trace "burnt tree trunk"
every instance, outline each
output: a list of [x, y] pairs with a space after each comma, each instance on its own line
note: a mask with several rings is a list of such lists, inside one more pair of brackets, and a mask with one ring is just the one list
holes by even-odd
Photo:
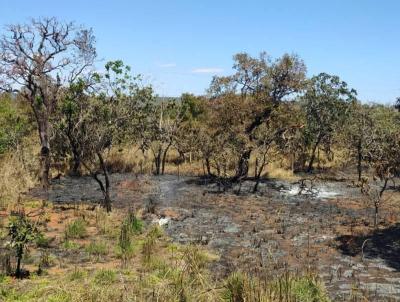
[[160, 175], [161, 171], [161, 159], [162, 153], [161, 146], [157, 151], [157, 153], [154, 153], [155, 172], [155, 175]]
[[233, 179], [235, 181], [239, 181], [246, 177], [247, 177], [249, 170], [249, 161], [252, 150], [253, 149], [249, 149], [244, 152], [241, 155], [238, 161], [238, 163], [236, 173]]
[[80, 170], [80, 163], [81, 165], [80, 157], [74, 154], [71, 164], [70, 169], [70, 175], [73, 176], [79, 176], [81, 175]]
[[309, 164], [307, 170], [308, 173], [312, 172], [313, 168], [313, 166], [316, 156], [316, 151], [319, 145], [321, 140], [321, 136], [318, 136], [317, 140], [312, 150], [310, 159]]
[[162, 162], [161, 174], [164, 175], [165, 170], [165, 166], [167, 154], [171, 145], [171, 142], [166, 148], [163, 153]]
[[212, 176], [213, 175], [211, 171], [211, 167], [209, 158], [207, 156], [205, 159], [205, 163], [208, 176]]
[[358, 181], [361, 181], [362, 175], [362, 143], [360, 138], [357, 145], [357, 167], [358, 177]]
[[50, 153], [49, 130], [49, 124], [47, 118], [39, 118], [38, 121], [40, 141], [41, 146], [40, 153], [40, 180], [42, 188], [48, 188], [50, 184], [49, 180], [50, 176], [49, 174], [51, 161]]
[[92, 172], [91, 175], [99, 185], [102, 193], [103, 195], [103, 200], [102, 205], [106, 210], [107, 212], [111, 212], [111, 206], [112, 202], [110, 196], [110, 182], [108, 172], [103, 158], [101, 154], [97, 152], [97, 156], [99, 160], [100, 168], [102, 169], [104, 176], [104, 184], [103, 182], [98, 176], [98, 172]]
[[21, 264], [23, 253], [23, 248], [24, 247], [20, 246], [17, 251], [17, 259], [16, 270], [15, 274], [16, 278], [20, 278], [22, 277]]

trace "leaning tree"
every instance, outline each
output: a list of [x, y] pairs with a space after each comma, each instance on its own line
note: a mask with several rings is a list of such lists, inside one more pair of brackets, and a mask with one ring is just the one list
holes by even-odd
[[49, 177], [51, 149], [50, 143], [51, 123], [61, 87], [75, 80], [86, 72], [93, 64], [96, 55], [96, 51], [94, 46], [95, 40], [91, 29], [86, 29], [71, 23], [61, 22], [55, 18], [43, 18], [39, 19], [32, 19], [28, 24], [7, 25], [5, 33], [0, 39], [0, 89], [7, 91], [18, 91], [31, 106], [36, 120], [41, 146], [40, 154], [41, 164], [41, 182], [43, 187], [47, 187], [49, 183]]
[[255, 133], [259, 127], [270, 119], [273, 113], [283, 101], [294, 95], [302, 90], [304, 86], [306, 68], [302, 60], [295, 55], [290, 55], [286, 54], [275, 60], [270, 59], [265, 53], [261, 53], [259, 58], [254, 58], [245, 53], [240, 53], [234, 56], [234, 63], [233, 67], [236, 71], [232, 76], [214, 77], [209, 90], [214, 98], [225, 97], [239, 97], [250, 106], [250, 113], [247, 119], [243, 121], [243, 142], [246, 142], [239, 156], [235, 176], [232, 180], [239, 180], [248, 175], [249, 165], [249, 160], [254, 147]]

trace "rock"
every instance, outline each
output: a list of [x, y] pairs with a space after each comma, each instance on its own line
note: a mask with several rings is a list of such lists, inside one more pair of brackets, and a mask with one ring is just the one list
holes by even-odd
[[237, 233], [239, 232], [239, 228], [237, 226], [233, 225], [226, 227], [224, 230], [225, 233]]

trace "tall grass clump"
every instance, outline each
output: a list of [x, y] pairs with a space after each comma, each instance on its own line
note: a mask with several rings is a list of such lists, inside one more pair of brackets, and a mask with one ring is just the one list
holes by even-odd
[[83, 218], [77, 218], [77, 219], [67, 224], [65, 230], [64, 234], [66, 240], [73, 239], [79, 239], [84, 238], [87, 234], [87, 225]]

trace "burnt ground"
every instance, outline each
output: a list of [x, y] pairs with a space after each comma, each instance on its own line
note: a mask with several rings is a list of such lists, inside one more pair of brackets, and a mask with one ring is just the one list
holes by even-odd
[[[372, 227], [373, 212], [360, 194], [360, 190], [344, 181], [323, 181], [313, 183], [311, 191], [299, 192], [298, 186], [289, 182], [273, 180], [262, 183], [258, 194], [251, 194], [252, 182], [246, 182], [223, 193], [217, 184], [198, 178], [167, 175], [156, 177], [140, 177], [130, 174], [113, 174], [111, 178], [113, 185], [112, 197], [115, 207], [140, 209], [141, 208], [154, 209], [154, 213], [145, 213], [144, 218], [148, 221], [162, 224], [168, 234], [177, 242], [184, 244], [194, 243], [203, 245], [218, 253], [221, 259], [211, 268], [217, 276], [224, 276], [235, 270], [240, 270], [264, 277], [288, 270], [317, 272], [322, 278], [334, 301], [349, 300], [349, 296], [368, 297], [368, 301], [400, 301], [400, 228], [396, 203], [400, 198], [400, 193], [391, 191], [391, 198], [382, 204], [379, 229], [374, 231]], [[101, 193], [91, 177], [67, 178], [57, 181], [49, 192], [32, 191], [31, 195], [60, 203], [97, 202], [101, 197]], [[145, 185], [151, 185], [151, 190], [144, 190]]]

